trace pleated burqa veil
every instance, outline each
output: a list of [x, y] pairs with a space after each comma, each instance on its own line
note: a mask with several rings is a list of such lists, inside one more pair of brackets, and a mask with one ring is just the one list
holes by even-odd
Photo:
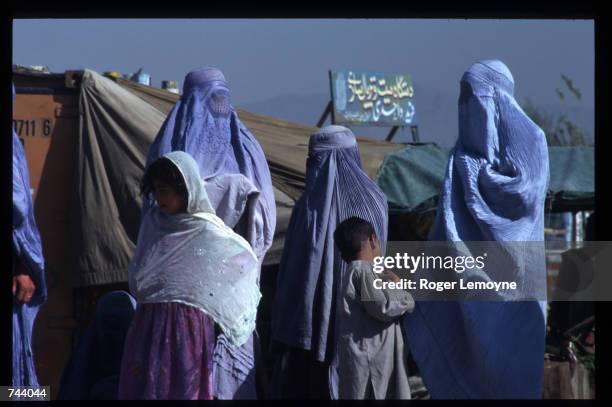
[[[500, 61], [488, 60], [473, 64], [462, 78], [459, 102], [459, 137], [449, 159], [437, 214], [429, 240], [458, 242], [465, 241], [525, 242], [525, 248], [540, 247], [544, 238], [544, 202], [549, 177], [547, 144], [543, 131], [529, 119], [514, 99], [514, 80], [508, 68]], [[405, 316], [403, 325], [414, 357], [420, 369], [423, 379], [433, 398], [540, 398], [542, 389], [545, 330], [545, 301], [489, 301], [417, 302], [414, 312]], [[521, 273], [515, 275], [520, 287], [545, 287], [546, 268], [543, 250], [534, 249], [529, 257], [521, 258], [519, 251], [509, 252], [508, 266], [520, 264]]]
[[[38, 386], [38, 382], [33, 358], [32, 341], [33, 326], [40, 306], [45, 303], [47, 296], [47, 289], [45, 280], [44, 261], [41, 238], [34, 216], [34, 208], [31, 193], [28, 167], [25, 150], [15, 131], [12, 130], [12, 157], [12, 200], [13, 204], [12, 227], [13, 266], [16, 267], [18, 263], [22, 263], [37, 287], [29, 303], [13, 305], [12, 320], [13, 331], [12, 336], [12, 386]], [[13, 85], [13, 99], [15, 96], [15, 90]]]
[[346, 269], [348, 264], [342, 261], [334, 243], [333, 234], [337, 225], [348, 217], [357, 216], [371, 222], [383, 247], [387, 237], [387, 201], [385, 195], [375, 183], [367, 177], [362, 168], [356, 139], [350, 130], [341, 126], [329, 126], [310, 137], [305, 191], [294, 207], [287, 231], [287, 236], [279, 270], [275, 300], [272, 313], [272, 338], [283, 344], [312, 351], [318, 361], [328, 360], [333, 354], [333, 337], [336, 293], [339, 282], [338, 278]]

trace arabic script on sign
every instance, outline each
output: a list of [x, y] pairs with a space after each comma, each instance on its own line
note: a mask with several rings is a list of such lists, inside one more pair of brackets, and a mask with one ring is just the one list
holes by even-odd
[[334, 99], [334, 118], [337, 123], [367, 124], [401, 126], [415, 124], [414, 91], [410, 74], [386, 74], [369, 72], [339, 71], [331, 73], [332, 87], [332, 95]]
[[384, 105], [392, 105], [394, 101], [391, 99], [399, 100], [413, 97], [414, 93], [413, 87], [409, 85], [403, 76], [395, 76], [395, 83], [391, 85], [387, 84], [384, 78], [379, 79], [375, 76], [371, 76], [367, 78], [364, 73], [358, 78], [351, 70], [348, 75], [347, 83], [348, 89], [352, 92], [347, 102], [352, 103], [357, 99], [361, 102], [364, 109], [371, 109], [374, 105], [373, 101], [375, 101], [382, 96]]

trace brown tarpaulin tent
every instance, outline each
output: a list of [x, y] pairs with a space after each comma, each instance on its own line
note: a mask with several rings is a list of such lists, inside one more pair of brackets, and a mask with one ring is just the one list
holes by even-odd
[[[126, 281], [128, 264], [133, 251], [138, 230], [140, 201], [138, 186], [145, 164], [147, 152], [166, 116], [180, 97], [176, 94], [122, 79], [110, 79], [87, 69], [83, 74], [79, 96], [79, 138], [77, 150], [77, 179], [74, 205], [76, 218], [74, 235], [76, 285], [86, 286]], [[274, 242], [264, 261], [264, 265], [276, 264], [280, 261], [285, 233], [293, 206], [304, 188], [306, 162], [309, 136], [317, 131], [317, 127], [289, 122], [236, 109], [240, 119], [252, 132], [261, 144], [270, 167], [277, 204], [277, 224]], [[401, 145], [358, 137], [362, 163], [367, 174], [373, 179], [387, 152], [402, 148]]]

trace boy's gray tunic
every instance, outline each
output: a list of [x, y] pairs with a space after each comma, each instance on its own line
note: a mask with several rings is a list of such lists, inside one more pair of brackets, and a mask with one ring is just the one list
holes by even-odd
[[404, 344], [400, 324], [400, 317], [406, 312], [411, 312], [414, 307], [414, 300], [408, 292], [401, 290], [383, 290], [374, 288], [373, 283], [376, 278], [380, 278], [372, 269], [372, 264], [365, 261], [353, 261], [349, 265], [341, 290], [342, 298], [340, 313], [337, 349], [338, 353], [339, 397], [343, 399], [361, 399], [365, 398], [386, 399], [410, 399], [410, 391], [404, 351]]

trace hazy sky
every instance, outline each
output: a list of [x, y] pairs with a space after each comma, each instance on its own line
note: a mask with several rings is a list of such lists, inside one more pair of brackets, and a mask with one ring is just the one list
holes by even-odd
[[[328, 69], [347, 69], [410, 73], [416, 86], [423, 92], [439, 92], [457, 98], [460, 77], [470, 64], [481, 59], [499, 58], [509, 66], [515, 79], [517, 100], [528, 97], [537, 103], [549, 104], [559, 102], [554, 89], [561, 86], [560, 74], [568, 75], [583, 94], [582, 107], [594, 107], [594, 24], [592, 20], [452, 20], [430, 19], [314, 19], [116, 20], [13, 20], [13, 62], [22, 65], [47, 65], [55, 73], [68, 69], [89, 68], [101, 73], [110, 69], [130, 74], [141, 67], [152, 76], [154, 86], [159, 86], [162, 80], [178, 80], [181, 86], [185, 74], [191, 69], [203, 66], [214, 66], [222, 69], [229, 83], [235, 107], [284, 95], [305, 95], [329, 93]], [[418, 110], [419, 94], [415, 95]]]

